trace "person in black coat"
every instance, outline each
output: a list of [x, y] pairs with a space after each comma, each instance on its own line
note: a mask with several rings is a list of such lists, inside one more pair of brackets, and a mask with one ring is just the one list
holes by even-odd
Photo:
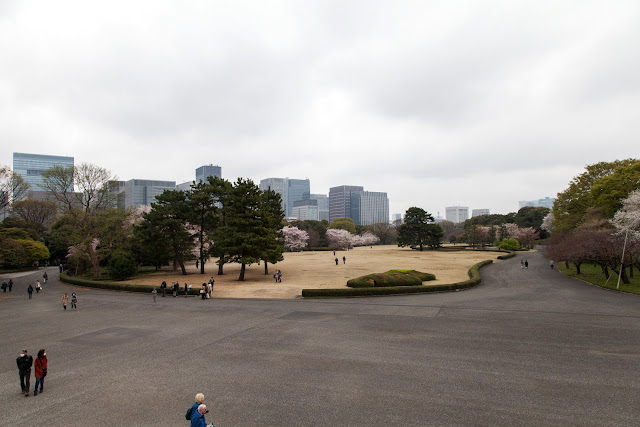
[[28, 355], [26, 350], [22, 350], [19, 357], [16, 360], [17, 365], [19, 370], [20, 379], [20, 383], [22, 391], [26, 398], [29, 395], [31, 367], [33, 366], [33, 360], [32, 356]]

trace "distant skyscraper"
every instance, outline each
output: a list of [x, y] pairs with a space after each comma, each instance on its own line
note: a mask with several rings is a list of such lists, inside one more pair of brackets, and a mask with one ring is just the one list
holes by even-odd
[[545, 207], [551, 210], [556, 199], [550, 197], [546, 197], [541, 199], [535, 200], [525, 201], [527, 200], [519, 201], [519, 207], [520, 209], [524, 207]]
[[344, 185], [342, 186], [334, 187], [330, 188], [329, 195], [329, 221], [332, 221], [336, 218], [347, 217], [351, 217], [351, 193], [361, 191], [365, 189], [361, 186], [352, 186]]
[[166, 190], [175, 190], [176, 185], [175, 181], [146, 180], [132, 179], [125, 182], [124, 189], [124, 205], [125, 209], [132, 208], [137, 208], [141, 206], [148, 206], [156, 202], [156, 196], [161, 194]]
[[207, 177], [212, 176], [219, 177], [217, 178], [222, 178], [221, 170], [220, 166], [209, 165], [205, 165], [196, 169], [196, 176], [195, 181], [197, 182], [201, 181], [205, 182], [207, 181]]
[[[47, 191], [42, 185], [43, 181], [42, 173], [48, 170], [55, 166], [60, 166], [65, 168], [74, 166], [74, 157], [70, 157], [38, 154], [32, 154], [13, 152], [13, 171], [20, 175], [26, 183], [30, 184], [30, 191]], [[71, 192], [74, 189], [70, 188]]]
[[269, 189], [281, 195], [282, 200], [282, 204], [281, 202], [282, 209], [286, 217], [287, 195], [287, 178], [267, 178], [260, 181], [259, 188], [264, 191]]
[[400, 213], [396, 213], [392, 215], [392, 222], [400, 224], [402, 221], [402, 217], [404, 216]]
[[490, 210], [488, 209], [473, 209], [472, 211], [472, 215], [470, 216], [474, 217], [482, 215], [490, 215]]
[[317, 201], [318, 211], [318, 218], [320, 221], [325, 220], [329, 221], [329, 200], [328, 195], [324, 194], [311, 194], [310, 199]]
[[271, 178], [260, 180], [259, 188], [264, 191], [265, 190], [270, 189], [281, 195], [282, 199], [282, 207], [285, 217], [293, 217], [293, 202], [301, 200], [308, 200], [310, 197], [310, 181], [307, 179]]
[[286, 216], [293, 216], [293, 210], [294, 202], [299, 201], [305, 200], [309, 200], [310, 196], [310, 183], [309, 179], [287, 179], [287, 201], [286, 205], [287, 207]]
[[381, 192], [361, 191], [351, 192], [351, 199], [350, 204], [351, 214], [350, 216], [356, 225], [370, 225], [376, 223], [389, 223], [389, 202], [387, 197], [387, 193]]
[[461, 223], [469, 218], [469, 211], [468, 207], [456, 206], [451, 207], [445, 207], [446, 213], [446, 217], [447, 221], [450, 221], [454, 223]]
[[293, 204], [292, 216], [300, 220], [318, 220], [318, 201], [313, 199], [308, 199], [304, 200], [295, 201]]

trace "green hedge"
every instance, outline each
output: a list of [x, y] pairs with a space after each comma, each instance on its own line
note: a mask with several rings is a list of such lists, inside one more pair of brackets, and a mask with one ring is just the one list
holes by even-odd
[[465, 281], [449, 284], [425, 286], [405, 286], [383, 287], [350, 288], [330, 289], [304, 289], [302, 292], [302, 298], [317, 298], [340, 297], [363, 296], [395, 295], [400, 294], [410, 294], [430, 292], [444, 292], [470, 288], [481, 283], [481, 278], [479, 272], [480, 268], [492, 263], [492, 260], [486, 260], [472, 266], [468, 271], [469, 279]]
[[[129, 292], [150, 293], [153, 288], [152, 286], [100, 280], [93, 280], [74, 276], [70, 276], [65, 272], [60, 275], [60, 280], [66, 283], [80, 286]], [[194, 285], [189, 291], [189, 295], [199, 295], [200, 286]], [[168, 284], [167, 291], [169, 294], [171, 293], [170, 284]], [[156, 287], [158, 292], [161, 291], [159, 283]], [[184, 295], [182, 286], [180, 290], [180, 295]]]
[[435, 280], [435, 276], [432, 274], [419, 272], [414, 270], [390, 270], [385, 273], [373, 273], [353, 279], [351, 279], [347, 282], [347, 286], [351, 288], [380, 287], [413, 286], [421, 286], [423, 281]]
[[505, 255], [501, 255], [496, 258], [502, 260], [503, 260], [511, 258], [517, 255], [515, 251], [503, 251], [505, 252], [509, 252]]

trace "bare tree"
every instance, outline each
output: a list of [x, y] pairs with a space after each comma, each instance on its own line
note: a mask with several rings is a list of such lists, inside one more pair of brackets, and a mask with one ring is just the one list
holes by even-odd
[[99, 224], [97, 224], [96, 217], [99, 213], [111, 208], [116, 197], [116, 183], [115, 179], [108, 170], [91, 164], [83, 163], [78, 166], [62, 167], [56, 166], [43, 173], [44, 182], [43, 186], [51, 195], [63, 211], [70, 217], [72, 222], [77, 229], [77, 236], [74, 248], [88, 256], [92, 264], [94, 276], [100, 276], [99, 257], [96, 249], [99, 242], [98, 235]]
[[9, 168], [5, 166], [0, 169], [0, 212], [9, 206], [14, 202], [21, 199], [26, 194], [30, 187], [28, 183], [24, 182], [21, 176]]

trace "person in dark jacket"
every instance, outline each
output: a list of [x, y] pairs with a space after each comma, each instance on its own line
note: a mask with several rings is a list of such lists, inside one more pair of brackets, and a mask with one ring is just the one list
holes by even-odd
[[184, 294], [186, 298], [188, 295], [188, 286], [186, 282], [184, 285]]
[[162, 281], [160, 288], [161, 286], [162, 297], [165, 297], [166, 295], [166, 289], [167, 285], [166, 281]]
[[45, 349], [41, 349], [38, 353], [34, 365], [35, 370], [34, 374], [35, 378], [34, 395], [35, 397], [38, 393], [38, 387], [41, 394], [43, 391], [43, 385], [44, 377], [46, 376], [48, 364]]
[[197, 409], [197, 410], [192, 412], [191, 419], [191, 427], [206, 427], [205, 415], [208, 411], [206, 405], [200, 404]]
[[6, 288], [7, 290], [8, 285], [6, 281], [4, 281], [1, 286], [2, 287], [2, 291], [6, 293]]
[[10, 293], [12, 290], [13, 285], [13, 281], [11, 278], [8, 283], [8, 288]]
[[29, 299], [32, 299], [33, 290], [34, 290], [33, 286], [30, 284], [27, 290], [28, 291]]
[[204, 398], [205, 398], [203, 393], [199, 393], [195, 395], [195, 402], [192, 407], [191, 410], [191, 417], [192, 417], [197, 413], [198, 409], [198, 407], [202, 404], [204, 404]]
[[19, 370], [20, 380], [21, 389], [26, 398], [29, 394], [30, 384], [30, 380], [31, 368], [33, 364], [33, 358], [28, 354], [27, 350], [22, 350], [19, 357], [16, 360], [17, 365]]

